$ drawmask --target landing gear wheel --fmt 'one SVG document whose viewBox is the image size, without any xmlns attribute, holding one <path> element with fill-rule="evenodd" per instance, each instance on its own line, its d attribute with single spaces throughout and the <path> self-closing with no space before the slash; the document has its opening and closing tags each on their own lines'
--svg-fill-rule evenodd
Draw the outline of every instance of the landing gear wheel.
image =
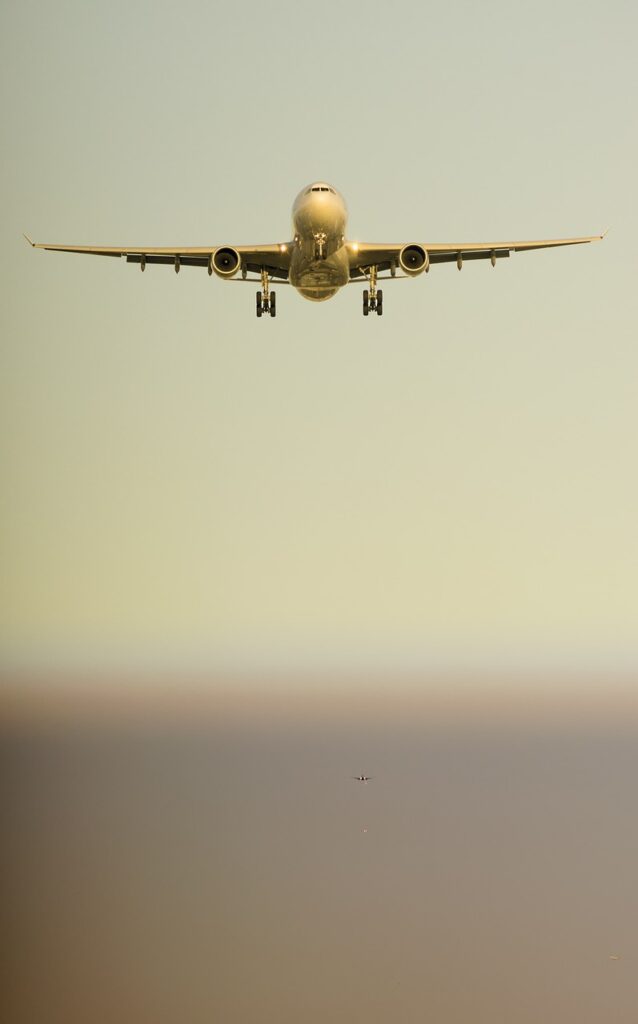
<svg viewBox="0 0 638 1024">
<path fill-rule="evenodd" d="M 363 315 L 368 317 L 369 313 L 369 292 L 367 289 L 363 291 Z"/>
<path fill-rule="evenodd" d="M 377 315 L 381 316 L 383 313 L 383 291 L 378 289 L 377 293 L 376 308 Z"/>
<path fill-rule="evenodd" d="M 261 291 L 257 291 L 256 296 L 256 315 L 259 319 L 262 315 L 263 310 L 262 301 L 262 295 Z"/>
<path fill-rule="evenodd" d="M 270 302 L 269 309 L 271 318 L 276 316 L 276 293 L 271 291 L 270 296 Z"/>
</svg>

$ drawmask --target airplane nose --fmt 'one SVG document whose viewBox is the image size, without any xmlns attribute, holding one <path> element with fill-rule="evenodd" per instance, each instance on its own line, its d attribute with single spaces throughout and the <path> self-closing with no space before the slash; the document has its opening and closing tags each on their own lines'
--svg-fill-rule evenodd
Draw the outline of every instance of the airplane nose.
<svg viewBox="0 0 638 1024">
<path fill-rule="evenodd" d="M 335 223 L 342 217 L 341 205 L 336 197 L 328 193 L 319 193 L 314 195 L 312 200 L 308 207 L 308 212 L 314 229 L 330 231 L 334 230 Z"/>
<path fill-rule="evenodd" d="M 293 221 L 296 231 L 303 235 L 324 233 L 329 236 L 343 234 L 346 216 L 345 206 L 342 199 L 331 186 L 323 185 L 314 185 L 309 187 L 298 196 L 293 209 Z"/>
</svg>

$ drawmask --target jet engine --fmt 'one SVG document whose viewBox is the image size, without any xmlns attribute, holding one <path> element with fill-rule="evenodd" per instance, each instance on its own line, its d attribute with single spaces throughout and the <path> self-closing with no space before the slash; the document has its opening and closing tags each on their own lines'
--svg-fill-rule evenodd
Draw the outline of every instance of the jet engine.
<svg viewBox="0 0 638 1024">
<path fill-rule="evenodd" d="M 216 249 L 212 256 L 210 265 L 216 274 L 223 278 L 229 278 L 235 275 L 240 268 L 240 257 L 238 252 L 233 248 L 229 246 L 223 246 Z"/>
<path fill-rule="evenodd" d="M 426 250 L 420 245 L 416 243 L 411 243 L 403 247 L 399 254 L 399 264 L 403 272 L 408 276 L 416 276 L 429 269 L 429 256 Z"/>
</svg>

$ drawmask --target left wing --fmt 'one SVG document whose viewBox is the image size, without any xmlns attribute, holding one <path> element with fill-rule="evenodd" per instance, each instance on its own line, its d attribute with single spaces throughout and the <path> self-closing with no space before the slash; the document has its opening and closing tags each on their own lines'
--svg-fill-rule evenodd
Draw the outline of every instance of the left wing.
<svg viewBox="0 0 638 1024">
<path fill-rule="evenodd" d="M 36 243 L 25 235 L 32 247 L 54 251 L 126 258 L 127 262 L 140 264 L 142 269 L 148 264 L 172 264 L 177 273 L 182 266 L 207 266 L 211 274 L 213 270 L 212 262 L 216 251 L 227 246 L 205 246 L 194 247 L 172 246 L 165 247 L 137 246 L 118 247 Z M 291 243 L 279 243 L 277 244 L 228 246 L 238 253 L 241 261 L 241 268 L 248 272 L 259 273 L 263 267 L 274 277 L 288 278 Z"/>
<path fill-rule="evenodd" d="M 475 243 L 417 243 L 427 252 L 430 264 L 449 262 L 456 262 L 460 270 L 465 260 L 490 259 L 493 265 L 497 259 L 511 256 L 511 252 L 519 252 L 596 242 L 604 239 L 604 235 L 571 238 L 523 241 L 506 241 Z M 376 266 L 379 271 L 399 269 L 399 254 L 406 243 L 393 244 L 348 242 L 348 246 L 351 275 L 355 279 L 365 275 L 365 271 L 371 266 Z"/>
</svg>

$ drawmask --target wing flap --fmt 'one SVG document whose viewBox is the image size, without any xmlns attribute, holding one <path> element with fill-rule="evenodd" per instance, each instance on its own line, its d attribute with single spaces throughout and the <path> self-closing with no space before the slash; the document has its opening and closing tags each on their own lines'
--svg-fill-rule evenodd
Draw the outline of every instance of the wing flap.
<svg viewBox="0 0 638 1024">
<path fill-rule="evenodd" d="M 470 260 L 487 259 L 494 259 L 509 258 L 511 254 L 511 249 L 502 249 L 482 250 L 470 250 L 434 251 L 428 250 L 429 259 L 431 264 L 450 262 L 458 262 L 460 256 L 463 262 Z"/>
<path fill-rule="evenodd" d="M 179 262 L 179 266 L 208 266 L 210 256 L 193 256 L 177 254 L 176 255 L 134 254 L 128 253 L 125 258 L 128 263 L 134 263 L 176 265 L 176 257 Z"/>
</svg>

